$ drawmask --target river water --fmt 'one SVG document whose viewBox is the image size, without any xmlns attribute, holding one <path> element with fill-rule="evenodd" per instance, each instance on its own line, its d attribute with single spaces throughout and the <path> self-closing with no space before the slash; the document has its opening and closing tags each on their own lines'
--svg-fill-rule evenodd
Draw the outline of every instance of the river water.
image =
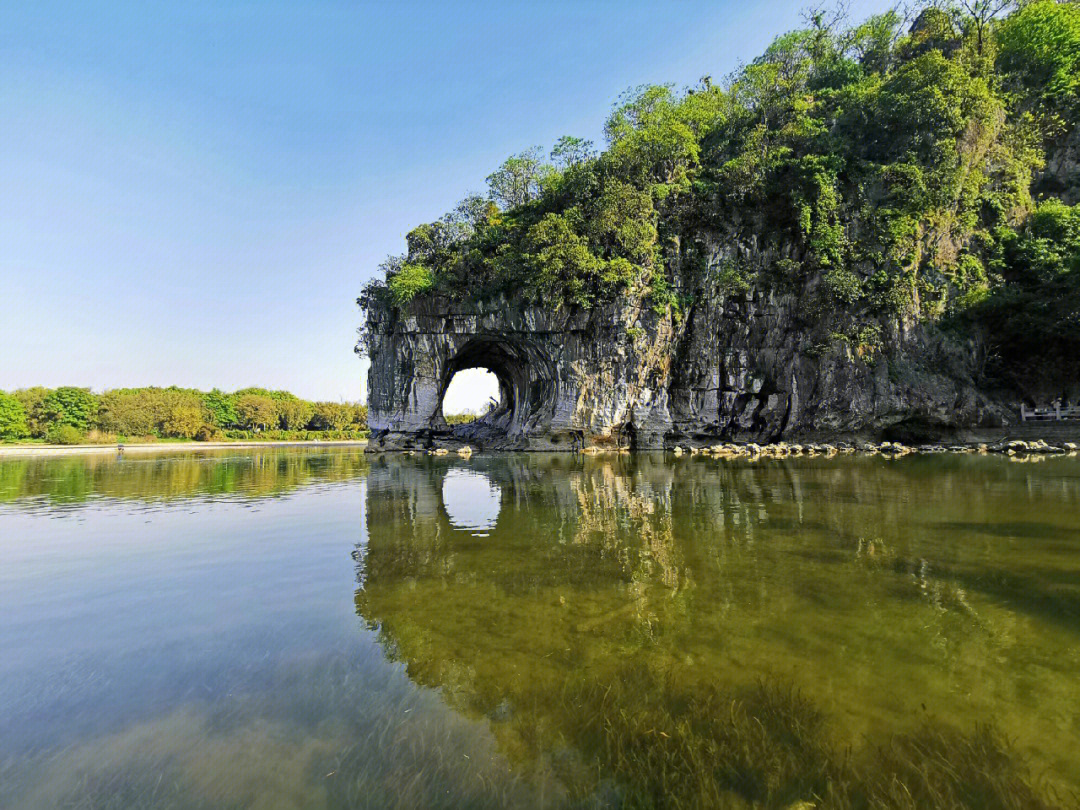
<svg viewBox="0 0 1080 810">
<path fill-rule="evenodd" d="M 96 456 L 0 461 L 0 808 L 644 807 L 1075 807 L 1080 786 L 1080 458 L 1057 457 L 1031 461 L 972 455 L 719 460 L 705 457 L 530 455 L 456 457 L 367 456 L 353 449 L 292 449 L 118 458 Z"/>
</svg>

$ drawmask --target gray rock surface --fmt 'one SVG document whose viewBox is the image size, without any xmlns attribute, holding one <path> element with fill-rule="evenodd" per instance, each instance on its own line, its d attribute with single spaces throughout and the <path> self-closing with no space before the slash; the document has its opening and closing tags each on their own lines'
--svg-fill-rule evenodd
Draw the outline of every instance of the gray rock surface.
<svg viewBox="0 0 1080 810">
<path fill-rule="evenodd" d="M 1012 404 L 998 401 L 975 385 L 982 349 L 974 340 L 962 346 L 923 322 L 881 322 L 881 348 L 871 352 L 829 332 L 828 317 L 805 311 L 806 292 L 782 294 L 757 282 L 738 292 L 723 291 L 718 280 L 691 292 L 693 301 L 683 318 L 655 314 L 640 295 L 631 294 L 591 310 L 542 308 L 503 298 L 480 302 L 426 296 L 401 307 L 369 301 L 362 349 L 370 356 L 369 415 L 373 449 L 399 449 L 465 442 L 481 449 L 575 450 L 593 446 L 648 448 L 705 445 L 725 440 L 766 442 L 797 437 L 855 437 L 929 442 L 963 429 L 1001 427 L 1015 420 Z M 501 406 L 479 422 L 450 428 L 443 419 L 442 399 L 454 373 L 472 367 L 488 368 L 499 378 Z M 716 244 L 711 254 L 716 265 L 737 251 L 747 263 L 765 265 L 775 258 L 735 244 Z"/>
<path fill-rule="evenodd" d="M 1038 196 L 1046 195 L 1059 197 L 1065 204 L 1073 205 L 1080 202 L 1080 127 L 1075 127 L 1055 142 L 1048 145 L 1045 168 L 1036 178 L 1032 191 Z"/>
</svg>

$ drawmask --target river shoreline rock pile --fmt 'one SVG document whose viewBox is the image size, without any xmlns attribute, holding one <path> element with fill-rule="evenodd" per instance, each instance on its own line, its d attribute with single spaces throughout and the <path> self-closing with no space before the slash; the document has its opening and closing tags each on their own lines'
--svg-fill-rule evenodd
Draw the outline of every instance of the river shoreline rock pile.
<svg viewBox="0 0 1080 810">
<path fill-rule="evenodd" d="M 1080 456 L 1080 443 L 1066 442 L 1051 444 L 1043 440 L 1003 440 L 991 443 L 939 444 L 906 445 L 900 442 L 886 442 L 874 443 L 865 441 L 825 443 L 792 443 L 780 442 L 767 444 L 747 443 L 723 443 L 704 446 L 675 446 L 668 451 L 676 458 L 697 456 L 719 459 L 757 460 L 762 459 L 812 458 L 816 457 L 831 458 L 841 455 L 878 455 L 888 458 L 898 458 L 910 455 L 959 454 L 1002 455 L 1017 460 L 1025 460 L 1035 457 L 1061 456 L 1074 457 Z M 633 451 L 627 446 L 613 446 L 603 447 L 592 445 L 578 451 L 580 455 L 594 456 L 628 455 Z M 453 448 L 442 446 L 426 450 L 427 455 L 442 457 L 454 454 L 467 460 L 476 452 L 469 444 Z M 406 454 L 415 455 L 417 451 L 409 449 Z"/>
<path fill-rule="evenodd" d="M 833 457 L 842 454 L 880 455 L 894 458 L 914 454 L 968 453 L 989 454 L 1000 454 L 1012 457 L 1023 456 L 1080 455 L 1080 444 L 1071 442 L 1050 444 L 1043 440 L 1026 441 L 1022 440 L 1006 440 L 994 443 L 964 444 L 933 444 L 909 446 L 898 442 L 883 442 L 876 444 L 868 442 L 856 442 L 790 444 L 782 442 L 763 445 L 753 443 L 741 444 L 721 444 L 697 447 L 674 446 L 672 452 L 677 458 L 684 455 L 752 459 L 764 458 L 813 457 L 818 456 Z M 593 448 L 588 454 L 598 454 Z"/>
</svg>

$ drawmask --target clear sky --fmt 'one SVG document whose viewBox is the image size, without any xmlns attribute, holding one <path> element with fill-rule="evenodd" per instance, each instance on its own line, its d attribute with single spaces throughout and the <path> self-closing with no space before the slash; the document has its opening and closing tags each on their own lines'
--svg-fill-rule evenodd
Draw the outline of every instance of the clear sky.
<svg viewBox="0 0 1080 810">
<path fill-rule="evenodd" d="M 35 2 L 0 3 L 0 389 L 70 383 L 95 388 L 168 384 L 229 389 L 252 385 L 286 389 L 310 399 L 354 400 L 363 397 L 365 367 L 352 351 L 360 318 L 354 299 L 386 254 L 401 252 L 408 229 L 443 214 L 468 192 L 484 190 L 484 177 L 509 154 L 571 134 L 602 142 L 600 129 L 613 101 L 626 88 L 648 82 L 692 83 L 706 73 L 718 79 L 762 51 L 773 36 L 798 25 L 803 2 L 788 0 L 685 2 L 339 2 Z M 876 0 L 853 2 L 855 19 L 886 7 Z"/>
</svg>

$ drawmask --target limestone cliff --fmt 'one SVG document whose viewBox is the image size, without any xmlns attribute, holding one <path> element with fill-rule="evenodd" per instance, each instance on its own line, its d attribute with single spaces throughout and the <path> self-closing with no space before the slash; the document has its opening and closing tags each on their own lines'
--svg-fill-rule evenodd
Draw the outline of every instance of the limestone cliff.
<svg viewBox="0 0 1080 810">
<path fill-rule="evenodd" d="M 974 338 L 962 345 L 917 323 L 898 320 L 883 324 L 885 350 L 860 357 L 861 348 L 827 333 L 827 319 L 810 320 L 801 308 L 806 296 L 753 287 L 731 293 L 708 281 L 682 319 L 658 315 L 638 297 L 628 296 L 593 309 L 536 307 L 506 297 L 485 301 L 457 301 L 431 295 L 399 307 L 372 301 L 367 304 L 366 348 L 371 360 L 369 376 L 369 423 L 375 448 L 424 447 L 448 438 L 471 442 L 487 449 L 572 450 L 591 445 L 616 445 L 643 449 L 722 440 L 768 441 L 799 436 L 918 437 L 943 434 L 966 427 L 1005 425 L 1012 411 L 977 388 L 973 381 L 983 350 Z M 500 379 L 500 407 L 477 423 L 449 428 L 443 418 L 442 398 L 455 372 L 472 367 L 488 368 Z M 718 265 L 737 247 L 714 244 L 711 262 Z"/>
<path fill-rule="evenodd" d="M 1035 192 L 1058 197 L 1068 204 L 1080 204 L 1080 127 L 1074 127 L 1048 147 L 1045 168 L 1036 179 Z"/>
</svg>

